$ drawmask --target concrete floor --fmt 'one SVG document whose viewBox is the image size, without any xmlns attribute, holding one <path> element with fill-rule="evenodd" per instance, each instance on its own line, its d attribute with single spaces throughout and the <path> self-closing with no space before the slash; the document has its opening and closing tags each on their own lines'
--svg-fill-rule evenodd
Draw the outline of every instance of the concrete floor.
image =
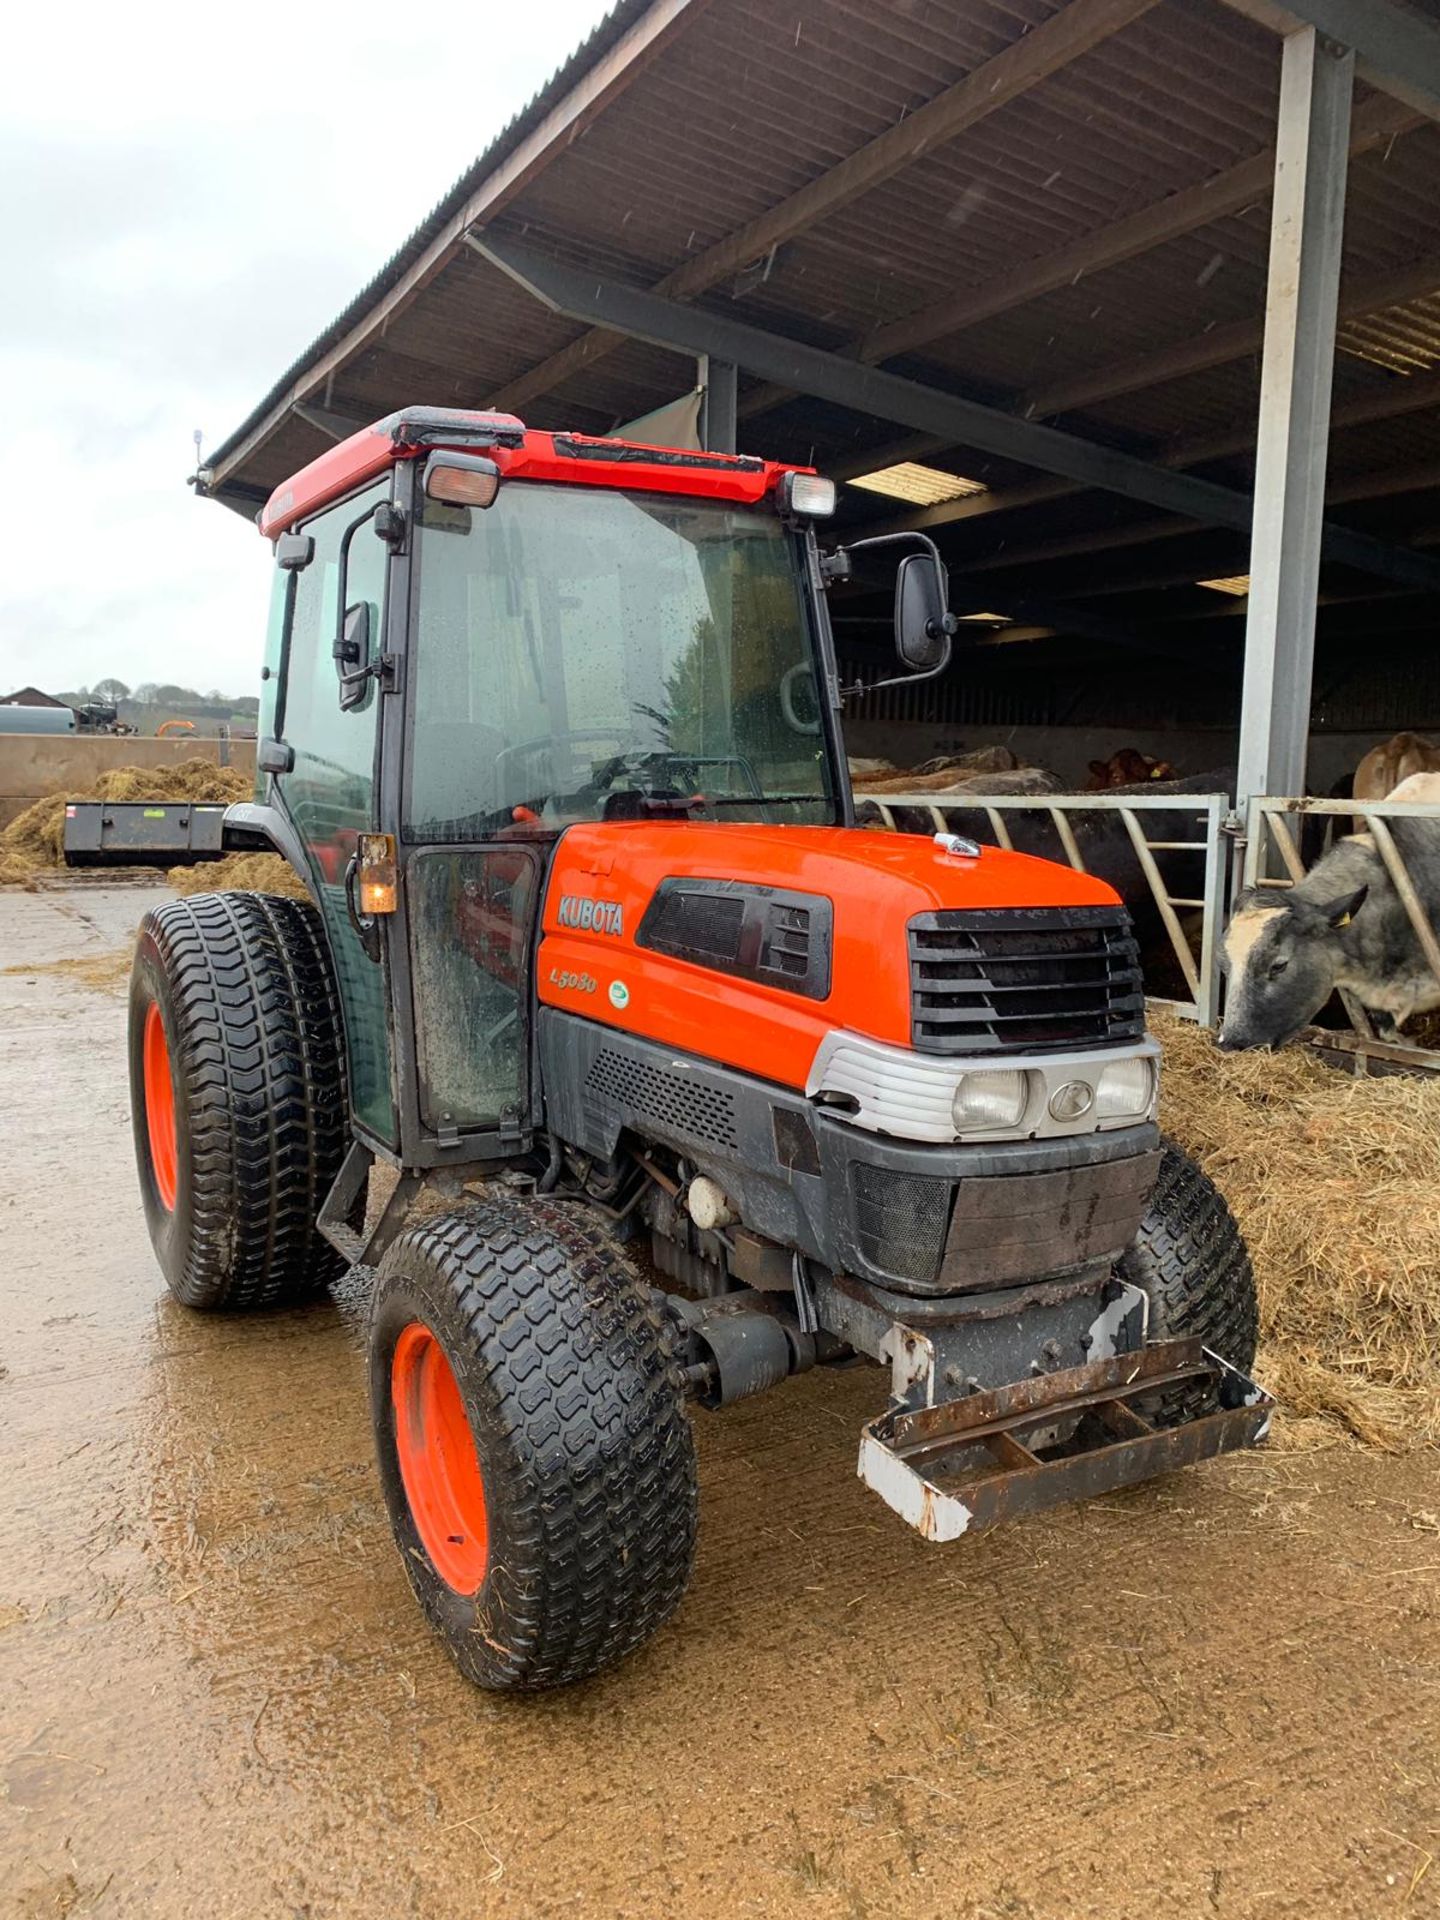
<svg viewBox="0 0 1440 1920">
<path fill-rule="evenodd" d="M 0 1914 L 289 1917 L 803 1915 L 1008 1920 L 1233 1915 L 1295 1920 L 1440 1913 L 1440 1486 L 1433 1456 L 1254 1454 L 947 1549 L 921 1543 L 855 1482 L 856 1430 L 881 1399 L 876 1374 L 816 1375 L 701 1423 L 702 1547 L 693 1590 L 672 1627 L 625 1668 L 567 1694 L 520 1701 L 473 1694 L 427 1634 L 405 1586 L 375 1485 L 361 1378 L 362 1285 L 303 1311 L 221 1322 L 188 1314 L 169 1301 L 150 1255 L 133 1175 L 124 1066 L 124 980 L 129 934 L 156 892 L 91 883 L 0 897 Z"/>
</svg>

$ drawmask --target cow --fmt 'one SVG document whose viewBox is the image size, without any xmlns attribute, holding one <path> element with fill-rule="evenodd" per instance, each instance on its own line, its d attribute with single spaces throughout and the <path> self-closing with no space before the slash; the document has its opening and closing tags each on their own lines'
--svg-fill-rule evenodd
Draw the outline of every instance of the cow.
<svg viewBox="0 0 1440 1920">
<path fill-rule="evenodd" d="M 1039 774 L 1040 770 L 1023 767 L 1016 753 L 1003 745 L 994 745 L 930 759 L 911 769 L 898 769 L 886 762 L 850 761 L 852 785 L 857 793 L 890 794 L 912 792 L 946 793 L 1018 773 Z M 985 787 L 986 791 L 1058 791 L 1058 780 L 1049 785 Z"/>
<path fill-rule="evenodd" d="M 1169 780 L 1176 777 L 1176 771 L 1170 763 L 1132 748 L 1123 748 L 1112 754 L 1107 761 L 1093 760 L 1089 762 L 1090 779 L 1085 790 L 1093 792 L 1138 785 L 1153 780 Z"/>
<path fill-rule="evenodd" d="M 1401 782 L 1413 776 L 1440 772 L 1440 747 L 1413 733 L 1402 731 L 1383 744 L 1368 751 L 1357 766 L 1349 796 L 1362 802 L 1374 802 L 1390 796 Z"/>
<path fill-rule="evenodd" d="M 1283 1047 L 1309 1025 L 1336 989 L 1347 989 L 1373 1016 L 1380 1037 L 1394 1040 L 1412 1015 L 1440 1006 L 1440 981 L 1431 970 L 1408 915 L 1370 835 L 1361 833 L 1340 839 L 1299 882 L 1282 894 L 1250 891 L 1239 899 L 1223 940 L 1223 963 L 1229 978 L 1225 1016 L 1218 1043 L 1226 1051 Z M 1395 844 L 1432 926 L 1440 919 L 1440 813 L 1433 819 L 1397 819 L 1390 824 Z M 1387 798 L 1440 806 L 1440 773 L 1408 777 Z"/>
</svg>

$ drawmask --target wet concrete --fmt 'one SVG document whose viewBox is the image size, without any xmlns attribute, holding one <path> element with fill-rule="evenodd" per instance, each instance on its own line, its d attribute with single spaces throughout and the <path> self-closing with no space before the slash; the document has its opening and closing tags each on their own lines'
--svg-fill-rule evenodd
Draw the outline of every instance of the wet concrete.
<svg viewBox="0 0 1440 1920">
<path fill-rule="evenodd" d="M 92 885 L 0 899 L 0 1914 L 183 1916 L 761 1915 L 1019 1917 L 1423 1915 L 1440 1909 L 1440 1639 L 1435 1458 L 1275 1455 L 1240 1458 L 970 1543 L 931 1548 L 908 1533 L 853 1479 L 857 1428 L 879 1402 L 877 1375 L 813 1376 L 701 1423 L 702 1547 L 693 1592 L 670 1630 L 627 1667 L 566 1695 L 511 1701 L 471 1693 L 423 1629 L 393 1551 L 373 1477 L 362 1385 L 360 1288 L 303 1312 L 215 1322 L 172 1306 L 149 1253 L 130 1160 L 118 952 L 152 892 Z"/>
</svg>

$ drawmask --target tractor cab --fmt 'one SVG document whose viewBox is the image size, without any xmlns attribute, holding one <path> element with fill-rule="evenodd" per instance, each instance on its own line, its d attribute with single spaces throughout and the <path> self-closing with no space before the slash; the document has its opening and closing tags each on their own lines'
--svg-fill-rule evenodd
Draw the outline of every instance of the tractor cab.
<svg viewBox="0 0 1440 1920">
<path fill-rule="evenodd" d="M 262 698 L 257 803 L 231 814 L 227 845 L 281 845 L 315 891 L 334 950 L 345 1011 L 356 1125 L 377 1144 L 417 1167 L 514 1154 L 543 1122 L 529 1056 L 533 1030 L 527 985 L 549 852 L 565 830 L 587 822 L 842 827 L 854 818 L 837 724 L 839 698 L 814 521 L 834 509 L 834 483 L 764 460 L 528 431 L 510 416 L 408 409 L 337 446 L 275 492 L 259 519 L 278 561 Z M 949 650 L 943 575 L 928 540 L 910 540 L 904 642 L 923 669 Z"/>
</svg>

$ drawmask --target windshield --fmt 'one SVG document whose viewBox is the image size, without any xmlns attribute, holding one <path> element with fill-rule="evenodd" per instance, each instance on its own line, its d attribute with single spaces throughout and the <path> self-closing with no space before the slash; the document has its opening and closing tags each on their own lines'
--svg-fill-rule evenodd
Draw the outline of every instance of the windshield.
<svg viewBox="0 0 1440 1920">
<path fill-rule="evenodd" d="M 836 819 L 795 544 L 773 513 L 579 485 L 563 487 L 511 482 L 487 512 L 426 502 L 420 517 L 418 632 L 414 643 L 408 839 L 433 841 L 556 828 L 578 820 L 674 817 L 831 823 Z"/>
</svg>

